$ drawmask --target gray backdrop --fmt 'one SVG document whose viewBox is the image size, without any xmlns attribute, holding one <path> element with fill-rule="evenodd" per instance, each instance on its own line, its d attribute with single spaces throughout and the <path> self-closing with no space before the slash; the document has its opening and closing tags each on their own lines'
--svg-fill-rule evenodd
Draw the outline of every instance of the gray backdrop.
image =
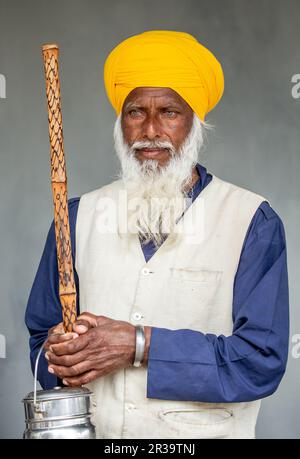
<svg viewBox="0 0 300 459">
<path fill-rule="evenodd" d="M 299 310 L 300 284 L 297 280 L 299 249 L 295 228 L 299 228 L 300 218 L 298 185 L 300 172 L 299 145 L 299 126 L 300 100 L 291 96 L 291 76 L 300 72 L 299 43 L 300 2 L 296 0 L 151 0 L 50 0 L 0 0 L 0 74 L 5 75 L 7 86 L 6 99 L 0 99 L 0 216 L 0 250 L 2 262 L 0 268 L 0 333 L 6 337 L 7 353 L 5 359 L 0 358 L 0 437 L 20 437 L 24 427 L 22 398 L 32 387 L 28 350 L 28 335 L 23 319 L 28 295 L 38 264 L 53 213 L 49 175 L 49 151 L 43 69 L 40 48 L 44 42 L 58 42 L 61 48 L 60 61 L 65 142 L 69 182 L 69 197 L 78 196 L 111 181 L 118 168 L 113 149 L 112 132 L 115 116 L 104 92 L 102 73 L 105 58 L 112 48 L 130 35 L 153 29 L 170 29 L 189 32 L 215 52 L 224 67 L 226 87 L 222 102 L 207 119 L 216 126 L 201 160 L 217 176 L 266 196 L 284 221 L 288 244 L 291 311 L 291 336 L 300 332 Z M 288 370 L 278 392 L 263 402 L 256 435 L 269 438 L 300 437 L 299 359 L 293 358 L 290 350 Z"/>
</svg>

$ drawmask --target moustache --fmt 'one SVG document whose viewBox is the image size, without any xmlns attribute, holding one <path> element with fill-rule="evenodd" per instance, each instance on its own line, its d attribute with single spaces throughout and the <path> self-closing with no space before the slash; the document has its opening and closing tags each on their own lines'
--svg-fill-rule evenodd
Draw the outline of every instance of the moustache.
<svg viewBox="0 0 300 459">
<path fill-rule="evenodd" d="M 136 141 L 131 145 L 130 150 L 131 154 L 136 152 L 136 150 L 147 148 L 145 149 L 167 149 L 171 155 L 172 157 L 176 152 L 176 150 L 171 142 L 165 141 Z"/>
</svg>

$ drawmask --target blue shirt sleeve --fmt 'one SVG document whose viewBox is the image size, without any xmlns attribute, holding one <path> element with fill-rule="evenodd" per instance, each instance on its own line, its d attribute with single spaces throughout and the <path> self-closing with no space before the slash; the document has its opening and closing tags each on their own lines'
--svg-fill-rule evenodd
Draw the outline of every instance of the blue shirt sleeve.
<svg viewBox="0 0 300 459">
<path fill-rule="evenodd" d="M 208 334 L 190 330 L 171 330 L 153 327 L 149 353 L 147 385 L 147 397 L 168 400 L 180 400 L 219 403 L 252 401 L 272 394 L 277 388 L 285 371 L 288 353 L 289 327 L 289 308 L 288 281 L 285 234 L 282 221 L 267 202 L 263 202 L 255 213 L 245 239 L 235 279 L 233 297 L 233 332 L 231 336 Z"/>
<path fill-rule="evenodd" d="M 42 344 L 46 340 L 49 329 L 62 321 L 62 310 L 60 302 L 58 288 L 59 282 L 55 236 L 54 223 L 52 222 L 40 262 L 28 300 L 25 316 L 25 321 L 30 334 L 30 356 L 32 371 L 34 371 L 35 360 Z M 79 198 L 69 199 L 68 205 L 69 211 L 70 230 L 72 247 L 72 254 L 74 269 L 75 282 L 77 291 L 77 309 L 79 309 L 79 286 L 78 277 L 75 268 L 75 235 L 76 221 L 79 202 Z M 39 362 L 38 375 L 38 379 L 43 389 L 47 389 L 55 387 L 59 382 L 56 376 L 48 372 L 48 364 L 43 351 Z"/>
</svg>

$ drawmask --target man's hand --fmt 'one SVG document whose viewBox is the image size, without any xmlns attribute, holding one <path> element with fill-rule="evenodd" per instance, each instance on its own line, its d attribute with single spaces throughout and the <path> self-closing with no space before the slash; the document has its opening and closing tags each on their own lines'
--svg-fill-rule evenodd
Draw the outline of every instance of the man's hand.
<svg viewBox="0 0 300 459">
<path fill-rule="evenodd" d="M 62 379 L 65 385 L 78 386 L 89 383 L 101 376 L 117 371 L 117 370 L 131 366 L 134 360 L 135 350 L 135 327 L 131 324 L 127 322 L 114 320 L 103 316 L 98 316 L 88 313 L 83 313 L 78 320 L 73 326 L 74 331 L 78 336 L 74 338 L 74 333 L 64 335 L 73 335 L 52 343 L 46 355 L 49 362 L 49 371 L 52 372 Z M 151 327 L 145 327 L 146 340 L 145 361 L 147 360 L 148 351 L 150 343 Z"/>
<path fill-rule="evenodd" d="M 63 326 L 63 322 L 62 322 L 48 330 L 48 338 L 45 344 L 45 350 L 48 351 L 53 344 L 57 344 L 72 340 L 73 339 L 78 338 L 78 336 L 86 332 L 93 326 L 90 319 L 88 321 L 79 317 L 77 321 L 73 324 L 73 332 L 65 333 Z M 49 357 L 47 352 L 46 357 Z"/>
</svg>

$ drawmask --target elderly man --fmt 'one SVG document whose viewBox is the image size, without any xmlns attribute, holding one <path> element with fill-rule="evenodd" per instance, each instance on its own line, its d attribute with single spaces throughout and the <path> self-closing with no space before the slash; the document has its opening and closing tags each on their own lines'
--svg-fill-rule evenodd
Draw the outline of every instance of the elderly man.
<svg viewBox="0 0 300 459">
<path fill-rule="evenodd" d="M 117 114 L 114 135 L 116 151 L 121 163 L 121 179 L 69 202 L 70 223 L 77 288 L 80 293 L 78 308 L 81 314 L 72 333 L 50 336 L 62 330 L 54 229 L 52 224 L 28 303 L 26 321 L 30 332 L 31 358 L 33 365 L 40 346 L 49 332 L 47 351 L 39 369 L 39 380 L 44 388 L 54 387 L 60 381 L 69 386 L 89 385 L 95 396 L 94 421 L 100 438 L 253 438 L 261 399 L 275 392 L 285 372 L 288 348 L 288 287 L 285 236 L 282 222 L 264 197 L 224 181 L 207 171 L 197 160 L 203 141 L 206 114 L 221 100 L 224 84 L 222 68 L 216 58 L 190 34 L 172 31 L 148 31 L 124 41 L 111 52 L 105 63 L 104 77 L 107 94 Z"/>
</svg>

